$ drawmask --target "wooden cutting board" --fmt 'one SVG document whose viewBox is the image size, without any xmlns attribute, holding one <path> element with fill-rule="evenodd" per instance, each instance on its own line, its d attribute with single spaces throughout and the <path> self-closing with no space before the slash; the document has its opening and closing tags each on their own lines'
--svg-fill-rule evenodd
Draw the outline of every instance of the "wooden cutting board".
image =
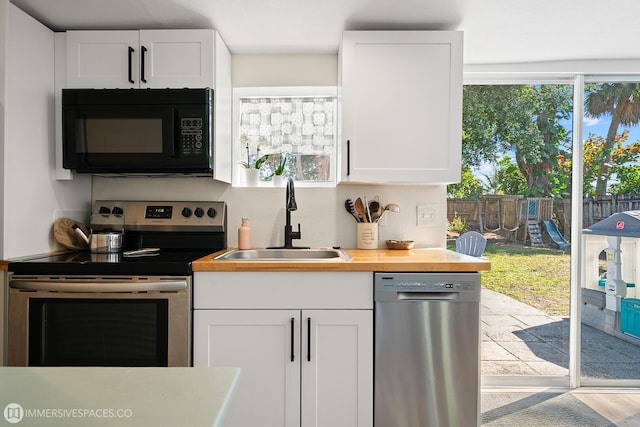
<svg viewBox="0 0 640 427">
<path fill-rule="evenodd" d="M 66 248 L 76 250 L 84 250 L 88 249 L 88 244 L 79 236 L 77 232 L 72 229 L 73 225 L 77 224 L 84 233 L 88 236 L 90 231 L 82 224 L 69 218 L 62 217 L 56 220 L 53 225 L 53 231 L 55 240 Z"/>
</svg>

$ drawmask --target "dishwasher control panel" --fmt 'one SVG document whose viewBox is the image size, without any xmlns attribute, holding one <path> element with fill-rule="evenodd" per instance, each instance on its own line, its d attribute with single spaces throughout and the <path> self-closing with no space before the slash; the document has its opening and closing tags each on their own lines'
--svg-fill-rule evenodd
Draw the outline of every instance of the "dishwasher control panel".
<svg viewBox="0 0 640 427">
<path fill-rule="evenodd" d="M 387 282 L 382 281 L 382 288 L 386 290 L 394 290 L 409 291 L 413 290 L 418 291 L 449 291 L 454 290 L 458 291 L 461 290 L 465 291 L 474 290 L 477 286 L 473 283 L 454 281 L 433 282 L 429 281 L 409 281 Z"/>
<path fill-rule="evenodd" d="M 376 273 L 374 277 L 376 300 L 386 300 L 390 298 L 396 298 L 395 295 L 400 294 L 418 293 L 425 294 L 431 293 L 436 294 L 468 294 L 469 297 L 479 296 L 480 288 L 480 273 Z"/>
</svg>

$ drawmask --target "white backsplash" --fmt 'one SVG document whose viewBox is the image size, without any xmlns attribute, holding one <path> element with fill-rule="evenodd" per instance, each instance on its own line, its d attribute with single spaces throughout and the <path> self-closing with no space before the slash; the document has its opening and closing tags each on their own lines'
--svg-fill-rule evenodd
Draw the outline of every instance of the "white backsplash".
<svg viewBox="0 0 640 427">
<path fill-rule="evenodd" d="M 385 247 L 385 239 L 414 240 L 417 247 L 444 247 L 446 243 L 446 186 L 340 185 L 328 188 L 311 188 L 298 185 L 295 189 L 298 210 L 291 213 L 293 227 L 297 230 L 297 223 L 301 224 L 302 240 L 294 240 L 294 245 L 317 247 L 322 246 L 339 246 L 352 249 L 356 244 L 356 222 L 345 210 L 344 203 L 347 198 L 366 197 L 370 199 L 378 196 L 382 204 L 395 203 L 400 206 L 401 213 L 387 212 L 379 227 L 379 247 Z M 93 199 L 158 200 L 217 200 L 226 202 L 228 211 L 228 247 L 237 247 L 237 230 L 243 216 L 248 217 L 252 233 L 252 243 L 254 247 L 262 247 L 283 245 L 285 215 L 285 188 L 246 188 L 234 187 L 205 178 L 143 178 L 93 177 Z M 426 204 L 436 208 L 435 225 L 416 227 L 416 206 Z"/>
</svg>

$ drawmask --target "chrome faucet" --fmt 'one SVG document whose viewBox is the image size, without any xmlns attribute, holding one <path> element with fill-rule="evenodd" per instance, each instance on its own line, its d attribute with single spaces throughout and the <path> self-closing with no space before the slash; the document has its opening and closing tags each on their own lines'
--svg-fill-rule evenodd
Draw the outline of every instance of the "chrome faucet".
<svg viewBox="0 0 640 427">
<path fill-rule="evenodd" d="M 298 224 L 298 230 L 294 232 L 291 223 L 291 212 L 297 210 L 297 204 L 295 198 L 294 180 L 289 176 L 287 179 L 286 194 L 286 204 L 285 208 L 286 220 L 284 234 L 284 246 L 269 248 L 272 249 L 309 249 L 309 247 L 305 247 L 293 246 L 292 241 L 295 239 L 301 239 L 301 231 L 299 222 Z"/>
</svg>

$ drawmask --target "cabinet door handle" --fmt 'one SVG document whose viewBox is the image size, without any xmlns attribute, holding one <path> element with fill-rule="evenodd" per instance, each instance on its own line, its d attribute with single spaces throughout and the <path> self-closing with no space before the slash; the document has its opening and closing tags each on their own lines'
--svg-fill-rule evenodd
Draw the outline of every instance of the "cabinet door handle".
<svg viewBox="0 0 640 427">
<path fill-rule="evenodd" d="M 131 83 L 135 83 L 132 77 L 132 58 L 134 51 L 134 50 L 130 45 L 128 48 L 128 81 Z"/>
<path fill-rule="evenodd" d="M 147 48 L 144 46 L 142 46 L 141 49 L 141 80 L 142 82 L 147 83 L 147 81 L 145 78 L 145 53 L 147 52 Z"/>
<path fill-rule="evenodd" d="M 349 176 L 350 174 L 350 140 L 347 140 L 347 170 L 346 175 Z"/>
<path fill-rule="evenodd" d="M 293 316 L 290 320 L 291 338 L 290 355 L 290 359 L 292 363 L 295 359 L 295 350 L 294 346 L 295 344 L 294 339 L 295 325 L 295 319 Z"/>
<path fill-rule="evenodd" d="M 307 361 L 311 362 L 311 319 L 309 316 L 307 319 Z"/>
</svg>

